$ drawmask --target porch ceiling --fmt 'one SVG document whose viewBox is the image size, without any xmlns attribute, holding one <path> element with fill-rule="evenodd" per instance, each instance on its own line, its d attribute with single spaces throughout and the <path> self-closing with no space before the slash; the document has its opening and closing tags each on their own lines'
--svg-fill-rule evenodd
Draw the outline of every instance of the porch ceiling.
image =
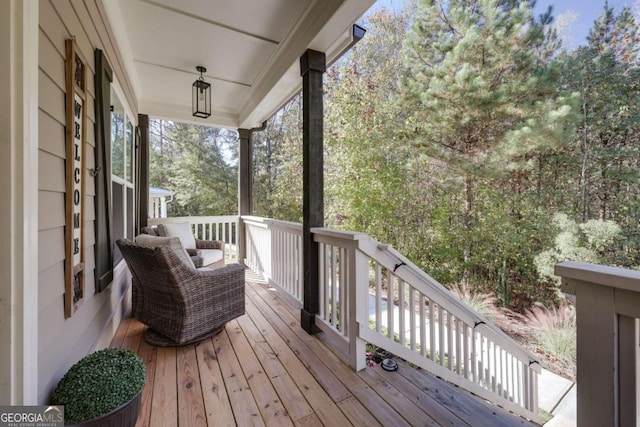
<svg viewBox="0 0 640 427">
<path fill-rule="evenodd" d="M 104 5 L 114 30 L 121 54 L 135 91 L 140 112 L 151 116 L 232 128 L 249 128 L 258 126 L 269 117 L 301 87 L 298 59 L 308 48 L 325 52 L 329 63 L 351 42 L 351 26 L 376 0 L 105 0 Z M 191 86 L 199 75 L 195 68 L 199 65 L 206 67 L 205 80 L 212 84 L 212 115 L 207 119 L 195 119 L 191 113 Z"/>
</svg>

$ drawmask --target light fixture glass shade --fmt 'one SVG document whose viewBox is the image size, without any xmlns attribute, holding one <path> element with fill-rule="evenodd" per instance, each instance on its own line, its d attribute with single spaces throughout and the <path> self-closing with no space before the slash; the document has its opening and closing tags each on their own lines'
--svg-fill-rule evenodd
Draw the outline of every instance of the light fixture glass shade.
<svg viewBox="0 0 640 427">
<path fill-rule="evenodd" d="M 207 71 L 202 67 L 197 67 L 197 70 L 201 72 L 201 77 L 192 84 L 192 106 L 193 116 L 203 118 L 208 118 L 211 114 L 211 85 L 203 80 L 202 73 Z"/>
</svg>

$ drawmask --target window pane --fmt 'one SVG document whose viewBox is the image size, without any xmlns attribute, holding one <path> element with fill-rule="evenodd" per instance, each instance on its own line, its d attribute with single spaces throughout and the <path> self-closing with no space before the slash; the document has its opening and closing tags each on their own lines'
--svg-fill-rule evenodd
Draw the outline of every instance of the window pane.
<svg viewBox="0 0 640 427">
<path fill-rule="evenodd" d="M 122 185 L 112 181 L 112 198 L 113 202 L 112 221 L 112 237 L 114 242 L 118 239 L 125 237 L 124 231 L 124 189 Z M 114 259 L 114 267 L 121 259 L 121 255 L 116 245 L 115 244 Z"/>
<path fill-rule="evenodd" d="M 133 134 L 134 130 L 133 125 L 127 118 L 126 125 L 126 165 L 125 178 L 127 182 L 133 182 L 133 162 L 134 156 L 133 145 Z"/>
<path fill-rule="evenodd" d="M 124 178 L 124 144 L 125 118 L 124 109 L 116 94 L 112 92 L 112 111 L 111 128 L 112 142 L 111 146 L 112 156 L 112 174 L 122 178 Z"/>
<path fill-rule="evenodd" d="M 127 198 L 127 211 L 126 215 L 127 221 L 127 238 L 133 240 L 134 238 L 134 224 L 135 220 L 134 197 L 134 192 L 133 188 L 128 187 L 126 188 Z"/>
</svg>

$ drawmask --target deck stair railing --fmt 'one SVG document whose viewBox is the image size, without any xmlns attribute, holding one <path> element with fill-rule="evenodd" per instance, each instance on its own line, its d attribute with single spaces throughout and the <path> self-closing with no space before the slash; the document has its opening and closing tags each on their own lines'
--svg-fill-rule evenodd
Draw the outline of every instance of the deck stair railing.
<svg viewBox="0 0 640 427">
<path fill-rule="evenodd" d="M 366 367 L 365 342 L 386 350 L 444 379 L 529 419 L 540 421 L 538 410 L 537 380 L 541 369 L 536 356 L 523 348 L 497 327 L 463 303 L 449 291 L 391 247 L 379 243 L 366 234 L 319 228 L 313 228 L 314 239 L 320 246 L 320 311 L 316 318 L 316 325 L 340 344 L 355 370 Z M 246 265 L 264 274 L 271 283 L 283 289 L 296 301 L 302 304 L 302 225 L 257 217 L 242 217 L 246 228 L 247 250 Z"/>
</svg>

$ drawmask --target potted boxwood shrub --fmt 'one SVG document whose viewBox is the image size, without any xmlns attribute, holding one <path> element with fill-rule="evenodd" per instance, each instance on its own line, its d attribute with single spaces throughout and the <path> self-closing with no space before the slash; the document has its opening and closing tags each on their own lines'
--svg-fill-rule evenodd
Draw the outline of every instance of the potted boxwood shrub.
<svg viewBox="0 0 640 427">
<path fill-rule="evenodd" d="M 59 405 L 64 405 L 65 419 L 65 424 L 78 424 L 84 426 L 134 426 L 137 418 L 140 406 L 141 393 L 146 381 L 146 370 L 143 360 L 131 350 L 119 348 L 108 348 L 87 355 L 70 368 L 58 384 L 51 397 L 52 404 Z"/>
</svg>

